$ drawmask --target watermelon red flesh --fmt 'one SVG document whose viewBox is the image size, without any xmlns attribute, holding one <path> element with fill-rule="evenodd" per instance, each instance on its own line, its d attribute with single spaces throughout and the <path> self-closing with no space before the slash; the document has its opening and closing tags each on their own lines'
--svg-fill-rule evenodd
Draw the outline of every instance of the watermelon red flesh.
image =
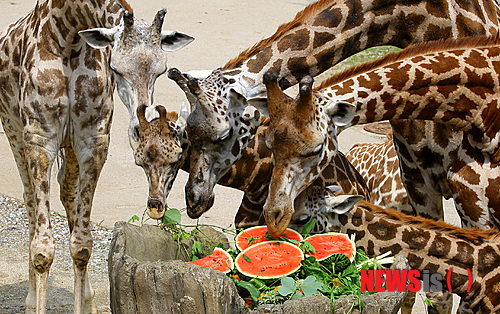
<svg viewBox="0 0 500 314">
<path fill-rule="evenodd" d="M 268 231 L 267 226 L 257 226 L 245 230 L 238 234 L 235 239 L 235 244 L 237 248 L 241 251 L 245 250 L 248 247 L 254 244 L 262 242 L 269 241 L 266 237 L 266 232 Z M 287 229 L 282 237 L 294 240 L 301 241 L 303 240 L 301 235 L 297 232 L 291 229 Z"/>
<path fill-rule="evenodd" d="M 355 252 L 355 244 L 349 239 L 348 235 L 339 233 L 329 233 L 325 234 L 320 234 L 314 235 L 303 240 L 310 243 L 317 251 L 306 255 L 313 256 L 319 261 L 325 259 L 334 254 L 341 253 L 345 255 L 352 261 L 354 260 Z"/>
<path fill-rule="evenodd" d="M 230 271 L 234 267 L 234 263 L 231 256 L 224 250 L 219 248 L 215 248 L 212 254 L 203 258 L 199 259 L 195 261 L 190 261 L 188 262 L 199 266 L 203 268 L 210 268 L 226 273 Z"/>
<path fill-rule="evenodd" d="M 292 273 L 298 270 L 301 266 L 301 262 L 304 258 L 302 251 L 296 246 L 288 242 L 274 241 L 269 241 L 267 242 L 263 242 L 250 246 L 236 257 L 235 263 L 236 267 L 241 273 L 250 277 L 265 279 L 278 278 Z"/>
</svg>

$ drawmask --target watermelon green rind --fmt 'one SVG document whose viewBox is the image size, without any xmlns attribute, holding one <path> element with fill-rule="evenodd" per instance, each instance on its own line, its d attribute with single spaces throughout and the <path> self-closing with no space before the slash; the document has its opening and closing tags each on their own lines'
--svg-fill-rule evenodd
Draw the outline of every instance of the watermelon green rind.
<svg viewBox="0 0 500 314">
<path fill-rule="evenodd" d="M 245 250 L 245 249 L 254 244 L 269 241 L 265 236 L 267 230 L 267 226 L 257 226 L 246 229 L 238 234 L 235 238 L 235 244 L 237 248 L 241 251 Z M 282 236 L 290 239 L 299 241 L 303 241 L 302 235 L 296 231 L 291 229 L 286 229 L 285 233 Z"/>
<path fill-rule="evenodd" d="M 345 254 L 351 262 L 354 260 L 356 251 L 355 243 L 351 240 L 347 234 L 339 233 L 335 233 L 331 232 L 333 233 L 318 234 L 308 237 L 303 241 L 308 242 L 316 249 L 316 252 L 314 253 L 307 254 L 307 256 L 314 256 L 319 262 L 329 257 L 334 254 L 341 253 Z M 335 246 L 337 248 L 331 248 L 332 252 L 328 252 L 329 247 L 329 243 L 334 241 L 329 241 L 328 238 L 332 238 L 336 236 L 339 240 L 341 239 L 343 243 Z M 321 241 L 327 246 L 323 249 L 321 248 L 318 241 Z"/>
<path fill-rule="evenodd" d="M 211 268 L 220 271 L 224 273 L 228 273 L 230 271 L 234 268 L 234 262 L 230 254 L 224 250 L 220 248 L 216 247 L 211 255 L 205 257 L 197 260 L 188 262 L 199 266 L 203 268 Z"/>
<path fill-rule="evenodd" d="M 293 273 L 300 269 L 302 260 L 304 259 L 304 255 L 301 249 L 297 246 L 288 242 L 280 241 L 265 241 L 250 246 L 239 254 L 235 260 L 235 266 L 239 272 L 246 276 L 261 279 L 270 279 L 279 278 Z"/>
</svg>

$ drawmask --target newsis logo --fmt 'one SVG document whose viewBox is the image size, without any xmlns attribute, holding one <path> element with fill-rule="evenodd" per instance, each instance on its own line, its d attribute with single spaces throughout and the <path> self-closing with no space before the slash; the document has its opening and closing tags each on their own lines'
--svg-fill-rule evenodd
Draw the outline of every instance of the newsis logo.
<svg viewBox="0 0 500 314">
<path fill-rule="evenodd" d="M 438 292 L 443 290 L 443 276 L 438 273 L 431 273 L 427 270 L 421 271 L 413 269 L 411 270 L 361 270 L 361 292 L 403 292 L 407 289 L 411 292 L 417 292 L 422 289 L 425 292 Z M 451 281 L 452 267 L 448 271 L 446 280 L 448 291 L 452 292 Z M 467 292 L 469 292 L 472 284 L 472 275 L 470 269 L 467 269 L 469 279 Z"/>
</svg>

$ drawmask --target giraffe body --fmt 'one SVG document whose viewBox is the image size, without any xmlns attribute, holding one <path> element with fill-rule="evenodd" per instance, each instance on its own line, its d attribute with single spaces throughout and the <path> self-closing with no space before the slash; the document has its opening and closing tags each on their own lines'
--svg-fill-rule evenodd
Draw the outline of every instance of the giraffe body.
<svg viewBox="0 0 500 314">
<path fill-rule="evenodd" d="M 284 89 L 296 83 L 305 74 L 316 75 L 349 56 L 370 47 L 382 45 L 393 45 L 403 48 L 413 43 L 453 37 L 461 37 L 482 34 L 492 34 L 498 30 L 497 9 L 493 1 L 455 1 L 451 0 L 407 2 L 377 1 L 364 0 L 356 1 L 340 1 L 322 0 L 312 4 L 298 14 L 294 20 L 279 27 L 276 33 L 243 52 L 224 66 L 198 81 L 186 74 L 177 73 L 171 76 L 183 90 L 191 104 L 191 115 L 187 122 L 187 128 L 191 135 L 192 150 L 190 175 L 186 186 L 188 215 L 196 217 L 210 206 L 214 185 L 237 160 L 255 132 L 260 119 L 250 107 L 258 108 L 267 115 L 267 102 L 262 74 L 271 69 L 278 73 L 280 87 Z M 419 159 L 404 158 L 404 162 L 409 161 L 421 174 L 422 179 L 433 176 L 426 173 Z M 445 157 L 450 149 L 444 147 L 435 153 Z M 396 133 L 399 146 L 404 146 L 397 136 L 410 137 L 401 131 Z M 432 129 L 432 125 L 423 124 L 421 134 Z M 244 111 L 250 112 L 249 120 L 241 122 Z M 442 211 L 442 204 L 438 206 L 430 211 Z M 414 204 L 429 203 L 420 199 Z M 243 141 L 236 135 L 244 135 Z M 192 79 L 191 87 L 186 83 Z M 427 142 L 432 142 L 434 138 L 428 138 Z M 423 206 L 423 210 L 429 211 L 428 207 Z M 441 217 L 442 213 L 433 216 Z M 199 126 L 203 120 L 203 128 Z M 419 138 L 422 143 L 425 139 Z"/>
<path fill-rule="evenodd" d="M 399 160 L 394 145 L 392 134 L 390 134 L 384 143 L 368 143 L 356 144 L 346 153 L 346 157 L 358 171 L 366 182 L 371 195 L 371 202 L 376 205 L 390 208 L 394 208 L 407 214 L 412 214 L 413 210 L 409 203 L 408 196 L 400 175 Z"/>
<path fill-rule="evenodd" d="M 90 230 L 90 217 L 92 202 L 98 178 L 107 156 L 113 101 L 114 80 L 108 64 L 112 58 L 109 49 L 96 50 L 85 43 L 78 32 L 91 28 L 108 29 L 109 41 L 114 41 L 116 35 L 117 43 L 124 38 L 123 33 L 135 29 L 132 13 L 124 14 L 124 8 L 131 11 L 130 6 L 125 2 L 120 3 L 113 0 L 93 1 L 76 0 L 72 1 L 47 0 L 37 2 L 34 10 L 8 27 L 0 37 L 0 85 L 0 118 L 11 147 L 24 187 L 24 199 L 28 213 L 30 241 L 29 274 L 29 288 L 26 304 L 26 312 L 46 313 L 48 273 L 54 257 L 54 241 L 51 230 L 49 197 L 50 175 L 53 163 L 59 152 L 62 162 L 58 177 L 61 191 L 61 199 L 66 211 L 70 233 L 70 253 L 73 259 L 75 276 L 74 297 L 74 313 L 96 313 L 96 308 L 93 299 L 93 291 L 88 280 L 87 266 L 92 250 L 92 238 Z M 131 87 L 119 82 L 119 88 L 128 91 Z"/>
<path fill-rule="evenodd" d="M 294 214 L 294 218 L 306 216 L 317 219 L 320 232 L 341 232 L 356 235 L 356 246 L 363 249 L 370 256 L 376 256 L 389 251 L 394 255 L 400 254 L 406 257 L 412 269 L 425 270 L 443 275 L 443 287 L 447 287 L 446 280 L 449 268 L 453 269 L 451 277 L 451 287 L 453 292 L 458 294 L 474 313 L 495 313 L 500 311 L 500 295 L 498 290 L 500 278 L 500 240 L 498 230 L 464 229 L 449 225 L 441 221 L 437 221 L 406 215 L 393 209 L 388 209 L 377 206 L 365 201 L 358 201 L 362 197 L 345 195 L 337 196 L 329 190 L 324 189 L 318 192 L 319 197 L 315 212 L 308 212 L 308 208 L 302 207 Z M 467 269 L 471 269 L 472 279 L 470 292 L 467 292 L 469 278 Z"/>
<path fill-rule="evenodd" d="M 291 108 L 291 100 L 283 101 L 284 95 L 278 87 L 276 79 L 268 81 L 268 97 L 270 101 L 271 126 L 268 132 L 268 140 L 275 157 L 275 169 L 271 181 L 266 213 L 266 220 L 273 235 L 286 226 L 293 211 L 293 200 L 296 194 L 309 185 L 321 170 L 323 164 L 335 154 L 335 145 L 324 145 L 336 138 L 335 127 L 393 119 L 412 119 L 433 120 L 464 131 L 469 148 L 461 158 L 464 163 L 455 172 L 461 182 L 469 188 L 462 191 L 465 199 L 471 200 L 466 210 L 460 212 L 462 219 L 472 224 L 498 226 L 500 222 L 498 196 L 494 189 L 500 173 L 497 167 L 499 128 L 496 122 L 496 105 L 500 90 L 497 78 L 500 70 L 497 61 L 500 52 L 498 37 L 479 37 L 421 44 L 337 75 L 324 82 L 316 91 L 311 90 L 312 80 L 306 78 L 301 82 L 300 95 Z M 487 204 L 487 208 L 477 208 L 477 199 Z M 286 188 L 290 189 L 287 196 L 280 192 Z"/>
</svg>

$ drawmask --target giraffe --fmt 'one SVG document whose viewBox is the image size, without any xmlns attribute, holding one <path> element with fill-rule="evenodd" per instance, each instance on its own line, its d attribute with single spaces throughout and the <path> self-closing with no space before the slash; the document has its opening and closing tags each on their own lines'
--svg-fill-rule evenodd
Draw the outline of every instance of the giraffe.
<svg viewBox="0 0 500 314">
<path fill-rule="evenodd" d="M 356 235 L 356 246 L 363 249 L 370 256 L 376 256 L 389 251 L 394 255 L 400 254 L 406 257 L 412 269 L 423 270 L 441 274 L 443 279 L 443 287 L 448 287 L 445 282 L 449 269 L 452 268 L 451 285 L 452 292 L 458 294 L 474 313 L 497 313 L 500 309 L 500 234 L 498 229 L 481 230 L 477 228 L 467 229 L 459 228 L 440 221 L 407 215 L 391 208 L 384 208 L 363 200 L 362 196 L 346 195 L 337 195 L 331 190 L 322 188 L 317 194 L 315 206 L 299 207 L 292 220 L 302 225 L 310 219 L 315 218 L 318 232 L 339 232 Z M 469 268 L 473 278 L 469 279 L 468 269 Z M 467 291 L 470 279 L 470 291 Z"/>
<path fill-rule="evenodd" d="M 61 199 L 66 211 L 70 231 L 69 250 L 73 259 L 75 279 L 74 292 L 74 313 L 96 313 L 97 309 L 93 300 L 94 293 L 88 279 L 87 266 L 92 250 L 92 236 L 90 230 L 90 217 L 92 201 L 99 175 L 107 156 L 113 101 L 114 80 L 108 62 L 118 62 L 116 57 L 120 51 L 127 52 L 121 45 L 122 41 L 137 38 L 137 30 L 146 29 L 144 25 L 135 25 L 131 6 L 124 1 L 107 0 L 97 1 L 76 0 L 72 1 L 49 0 L 37 2 L 35 8 L 28 14 L 12 24 L 0 36 L 0 85 L 0 118 L 13 153 L 24 188 L 24 199 L 28 214 L 29 226 L 29 287 L 26 302 L 26 312 L 46 313 L 48 275 L 54 256 L 54 240 L 51 229 L 49 196 L 50 173 L 58 152 L 62 161 L 58 177 L 61 191 Z M 108 30 L 105 37 L 115 39 L 113 53 L 110 49 L 95 50 L 82 40 L 80 31 L 96 27 Z M 140 86 L 140 81 L 150 79 L 146 75 L 135 82 L 139 88 L 135 89 L 118 79 L 118 89 L 123 91 L 121 96 L 134 94 L 149 85 Z M 148 29 L 158 29 L 165 13 L 161 10 L 156 17 L 156 25 Z M 128 81 L 131 74 L 123 74 Z M 141 45 L 139 40 L 130 45 Z M 127 66 L 137 66 L 137 61 Z M 121 66 L 121 71 L 128 68 Z"/>
<path fill-rule="evenodd" d="M 371 202 L 375 205 L 386 207 L 393 208 L 408 214 L 413 214 L 413 210 L 409 203 L 408 196 L 400 175 L 399 160 L 394 145 L 392 131 L 387 137 L 386 141 L 382 143 L 360 143 L 353 145 L 345 155 L 347 158 L 363 177 L 369 189 L 371 196 Z"/>
<path fill-rule="evenodd" d="M 182 105 L 179 116 L 174 112 L 166 112 L 165 108 L 161 106 L 156 107 L 159 117 L 148 122 L 146 118 L 146 106 L 140 106 L 137 113 L 140 123 L 140 139 L 138 147 L 134 155 L 136 164 L 144 169 L 149 185 L 149 193 L 146 212 L 152 219 L 158 219 L 163 216 L 166 205 L 166 199 L 179 169 L 189 171 L 189 161 L 187 157 L 190 153 L 189 140 L 184 130 L 187 111 Z M 265 133 L 270 119 L 265 119 L 258 129 L 255 136 L 249 144 L 241 157 L 218 183 L 245 192 L 243 199 L 235 218 L 235 224 L 237 228 L 245 228 L 265 223 L 262 213 L 262 207 L 265 202 L 268 192 L 268 185 L 273 166 L 271 152 L 265 145 Z M 370 198 L 365 182 L 356 170 L 348 161 L 343 154 L 339 154 L 312 185 L 321 187 L 334 184 L 341 186 L 344 193 L 353 194 L 362 194 L 366 199 Z M 306 191 L 298 198 L 297 202 L 306 202 L 310 192 Z"/>
<path fill-rule="evenodd" d="M 322 0 L 308 6 L 290 22 L 280 26 L 274 34 L 256 44 L 211 73 L 199 71 L 181 74 L 178 70 L 169 75 L 185 93 L 191 105 L 191 114 L 186 125 L 191 141 L 191 171 L 186 187 L 186 200 L 189 217 L 196 218 L 210 206 L 215 184 L 241 156 L 250 139 L 254 135 L 261 118 L 256 109 L 267 115 L 267 103 L 263 75 L 268 69 L 278 72 L 280 88 L 284 89 L 296 84 L 304 74 L 315 76 L 351 55 L 367 48 L 382 45 L 391 45 L 403 48 L 414 43 L 452 37 L 456 38 L 481 34 L 491 34 L 498 31 L 497 8 L 492 0 L 475 0 L 471 1 L 455 0 L 405 2 L 362 0 L 356 1 L 348 0 Z M 434 142 L 433 132 L 420 132 L 429 136 L 417 140 Z M 413 160 L 402 158 L 403 162 L 415 162 L 428 155 L 420 154 Z M 438 149 L 437 155 L 445 155 L 454 148 Z M 425 163 L 421 170 L 422 180 L 433 175 L 425 174 Z M 414 145 L 406 149 L 411 153 L 413 149 L 422 148 Z M 400 135 L 397 131 L 396 141 L 401 147 Z M 407 134 L 401 133 L 405 139 L 411 137 Z M 423 188 L 425 182 L 416 182 Z M 424 125 L 426 130 L 433 126 Z"/>
<path fill-rule="evenodd" d="M 311 183 L 324 166 L 336 153 L 336 126 L 343 127 L 351 125 L 394 119 L 412 119 L 433 120 L 463 130 L 470 146 L 461 163 L 455 165 L 448 171 L 455 174 L 454 182 L 461 185 L 457 197 L 468 206 L 459 211 L 463 221 L 476 226 L 500 226 L 499 200 L 497 191 L 499 172 L 497 166 L 499 159 L 498 141 L 500 134 L 496 120 L 496 103 L 500 87 L 497 79 L 500 68 L 496 61 L 500 53 L 500 38 L 496 35 L 471 37 L 457 40 L 436 41 L 414 46 L 333 76 L 319 86 L 317 90 L 312 89 L 312 78 L 308 75 L 300 82 L 300 95 L 293 101 L 280 90 L 277 80 L 278 75 L 270 70 L 265 76 L 268 94 L 271 123 L 266 136 L 266 143 L 273 151 L 275 163 L 267 201 L 264 208 L 267 223 L 271 234 L 281 234 L 289 223 L 294 210 L 293 198 Z M 475 203 L 482 199 L 487 205 L 484 210 Z"/>
</svg>

